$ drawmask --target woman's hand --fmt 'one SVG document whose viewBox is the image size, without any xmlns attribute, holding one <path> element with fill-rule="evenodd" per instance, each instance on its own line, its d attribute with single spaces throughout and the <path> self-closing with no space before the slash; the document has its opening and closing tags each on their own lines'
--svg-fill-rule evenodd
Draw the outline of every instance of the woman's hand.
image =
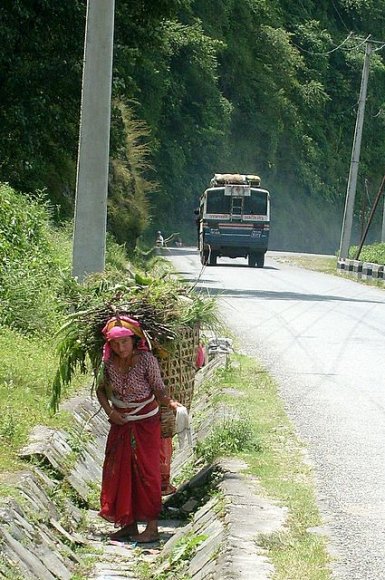
<svg viewBox="0 0 385 580">
<path fill-rule="evenodd" d="M 126 423 L 125 422 L 120 413 L 115 409 L 114 409 L 109 413 L 108 418 L 110 422 L 116 425 L 123 425 Z"/>
</svg>

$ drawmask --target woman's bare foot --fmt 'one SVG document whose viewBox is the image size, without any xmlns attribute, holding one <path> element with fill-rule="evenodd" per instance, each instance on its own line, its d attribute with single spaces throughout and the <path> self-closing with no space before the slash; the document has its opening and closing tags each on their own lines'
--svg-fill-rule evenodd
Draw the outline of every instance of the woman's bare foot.
<svg viewBox="0 0 385 580">
<path fill-rule="evenodd" d="M 162 491 L 162 496 L 164 496 L 172 494 L 176 492 L 176 487 L 171 484 L 169 484 L 163 488 Z"/>
<path fill-rule="evenodd" d="M 138 529 L 138 527 L 136 523 L 132 523 L 123 527 L 109 536 L 111 540 L 116 540 L 129 537 L 136 536 L 139 534 Z"/>
<path fill-rule="evenodd" d="M 136 535 L 131 535 L 130 538 L 134 541 L 138 543 L 150 543 L 159 541 L 159 534 L 157 522 L 156 520 L 148 522 L 145 530 L 141 533 Z"/>
<path fill-rule="evenodd" d="M 130 535 L 130 539 L 135 542 L 140 543 L 154 543 L 159 541 L 159 533 L 155 534 L 144 531 L 143 532 L 135 536 L 134 535 Z"/>
</svg>

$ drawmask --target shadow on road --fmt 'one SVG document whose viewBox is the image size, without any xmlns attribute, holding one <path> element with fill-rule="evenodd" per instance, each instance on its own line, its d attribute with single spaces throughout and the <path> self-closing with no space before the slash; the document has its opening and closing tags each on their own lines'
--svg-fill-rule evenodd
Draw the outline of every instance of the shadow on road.
<svg viewBox="0 0 385 580">
<path fill-rule="evenodd" d="M 178 248 L 165 246 L 161 249 L 163 254 L 166 255 L 179 256 L 194 255 L 198 256 L 199 254 L 198 250 L 191 247 L 192 248 Z"/>
<path fill-rule="evenodd" d="M 273 266 L 266 266 L 266 264 L 263 268 L 251 267 L 246 263 L 245 264 L 231 263 L 222 263 L 218 262 L 215 266 L 209 266 L 210 270 L 213 268 L 215 269 L 219 267 L 232 268 L 246 268 L 251 271 L 261 271 L 261 272 L 265 270 L 278 270 L 280 269 Z"/>
<path fill-rule="evenodd" d="M 199 257 L 199 251 L 192 247 L 181 248 L 171 247 L 164 247 L 162 250 L 164 255 L 175 256 L 179 256 L 194 255 Z M 250 268 L 245 260 L 245 263 L 241 264 L 237 263 L 223 262 L 224 263 L 219 262 L 214 266 L 207 266 L 205 267 L 214 268 L 222 267 L 231 268 L 246 268 L 256 270 L 259 268 Z M 271 266 L 264 266 L 263 270 L 276 270 L 280 268 L 278 268 Z"/>
<path fill-rule="evenodd" d="M 208 285 L 216 283 L 212 280 L 204 279 L 200 277 L 190 277 L 191 272 L 179 272 L 180 275 L 185 276 L 185 281 L 195 284 L 196 291 L 202 291 L 219 297 L 223 297 L 227 296 L 244 298 L 249 297 L 258 297 L 269 300 L 285 300 L 322 302 L 335 301 L 351 303 L 385 304 L 385 300 L 373 300 L 353 298 L 331 295 L 310 294 L 295 292 L 286 292 L 251 289 L 227 289 L 211 287 Z M 281 269 L 273 266 L 266 266 L 262 269 L 255 268 L 251 268 L 246 264 L 230 264 L 219 264 L 209 268 L 208 272 L 217 268 L 223 267 L 228 268 L 246 268 L 252 271 L 256 271 L 260 270 L 260 274 L 265 270 L 277 270 Z M 196 255 L 199 253 L 194 247 L 188 248 L 168 248 L 171 255 Z"/>
<path fill-rule="evenodd" d="M 329 295 L 307 294 L 303 293 L 289 292 L 270 291 L 247 289 L 242 290 L 236 289 L 232 289 L 214 288 L 197 284 L 196 286 L 196 290 L 201 290 L 220 297 L 222 296 L 241 297 L 249 297 L 258 298 L 258 297 L 269 300 L 289 300 L 322 302 L 335 301 L 354 303 L 360 303 L 381 304 L 385 305 L 385 301 L 381 301 L 362 299 L 348 298 L 339 296 Z"/>
</svg>

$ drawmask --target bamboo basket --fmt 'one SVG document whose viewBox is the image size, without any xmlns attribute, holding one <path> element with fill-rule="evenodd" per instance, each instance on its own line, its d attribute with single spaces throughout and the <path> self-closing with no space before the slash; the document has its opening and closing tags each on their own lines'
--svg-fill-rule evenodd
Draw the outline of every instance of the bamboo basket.
<svg viewBox="0 0 385 580">
<path fill-rule="evenodd" d="M 189 410 L 191 406 L 194 391 L 194 387 L 196 368 L 196 356 L 199 343 L 199 325 L 192 327 L 183 327 L 178 331 L 175 345 L 171 354 L 157 357 L 159 364 L 163 380 L 170 396 L 179 402 Z M 175 416 L 172 410 L 165 408 L 161 408 L 161 423 L 162 437 L 172 437 L 175 430 Z"/>
</svg>

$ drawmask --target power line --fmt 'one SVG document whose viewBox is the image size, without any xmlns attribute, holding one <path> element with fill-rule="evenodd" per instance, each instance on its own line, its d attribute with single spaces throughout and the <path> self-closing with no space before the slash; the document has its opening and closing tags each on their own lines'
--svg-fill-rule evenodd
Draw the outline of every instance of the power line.
<svg viewBox="0 0 385 580">
<path fill-rule="evenodd" d="M 368 37 L 362 40 L 359 44 L 349 48 L 350 47 L 345 47 L 344 50 L 348 51 L 355 50 L 359 48 L 367 42 L 368 42 L 370 38 L 370 34 Z"/>
<path fill-rule="evenodd" d="M 373 50 L 373 52 L 376 52 L 381 50 L 385 47 L 385 43 L 384 42 L 381 46 Z"/>
<path fill-rule="evenodd" d="M 327 56 L 332 53 L 338 50 L 352 37 L 353 33 L 349 32 L 348 36 L 337 46 L 329 51 L 323 52 L 313 52 L 303 48 L 298 45 L 294 43 L 291 43 L 298 48 L 298 49 L 311 55 L 318 56 Z"/>
<path fill-rule="evenodd" d="M 337 46 L 332 49 L 328 51 L 322 52 L 316 52 L 310 51 L 300 46 L 293 42 L 291 43 L 301 51 L 314 56 L 327 56 L 343 48 L 344 51 L 351 51 L 359 49 L 362 46 L 369 41 L 373 44 L 377 44 L 381 45 L 377 48 L 372 50 L 372 52 L 376 52 L 383 49 L 385 46 L 385 42 L 381 41 L 376 41 L 371 39 L 371 35 L 369 35 L 365 38 L 354 36 L 354 32 L 349 32 L 348 36 Z M 361 41 L 354 46 L 350 47 L 344 45 L 351 39 L 354 40 Z"/>
<path fill-rule="evenodd" d="M 384 41 L 375 40 L 371 38 L 371 35 L 368 35 L 368 37 L 364 39 L 364 38 L 358 36 L 354 37 L 357 39 L 355 40 L 363 40 L 365 42 L 369 40 L 370 38 L 370 43 L 373 44 L 378 44 L 383 45 L 384 43 Z"/>
<path fill-rule="evenodd" d="M 335 0 L 332 0 L 332 3 L 335 10 L 341 22 L 347 31 L 349 31 L 349 30 L 344 21 L 334 1 Z"/>
</svg>

